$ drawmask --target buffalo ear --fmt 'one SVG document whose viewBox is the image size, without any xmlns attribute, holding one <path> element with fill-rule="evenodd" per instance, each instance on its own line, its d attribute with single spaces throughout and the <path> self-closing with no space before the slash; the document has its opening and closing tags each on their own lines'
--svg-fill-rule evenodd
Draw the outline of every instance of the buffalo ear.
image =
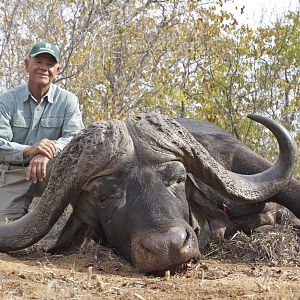
<svg viewBox="0 0 300 300">
<path fill-rule="evenodd" d="M 83 222 L 80 218 L 73 214 L 71 215 L 60 233 L 58 239 L 55 244 L 55 245 L 48 249 L 47 252 L 52 253 L 61 253 L 75 251 L 81 248 L 91 236 L 92 231 L 89 225 Z"/>
<path fill-rule="evenodd" d="M 90 205 L 89 197 L 91 196 L 89 192 L 82 191 L 77 198 L 75 203 L 72 203 L 73 208 L 73 212 L 70 216 L 59 235 L 57 242 L 47 252 L 53 253 L 57 253 L 75 251 L 83 247 L 85 243 L 92 239 L 100 243 L 104 244 L 106 243 L 104 234 L 103 234 L 101 225 L 96 222 L 98 221 L 92 218 L 94 214 L 94 207 Z"/>
<path fill-rule="evenodd" d="M 224 211 L 219 208 L 220 204 L 219 202 L 223 200 L 222 196 L 221 196 L 199 180 L 199 179 L 188 173 L 186 184 L 186 189 L 187 199 L 189 203 L 190 211 L 190 224 L 195 231 L 198 236 L 199 242 L 201 248 L 211 240 L 218 241 L 222 241 L 227 227 L 229 223 L 228 217 Z"/>
</svg>

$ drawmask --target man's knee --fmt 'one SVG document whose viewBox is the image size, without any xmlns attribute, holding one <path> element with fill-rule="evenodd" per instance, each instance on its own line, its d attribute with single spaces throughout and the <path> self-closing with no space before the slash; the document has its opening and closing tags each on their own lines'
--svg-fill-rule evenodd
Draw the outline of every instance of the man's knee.
<svg viewBox="0 0 300 300">
<path fill-rule="evenodd" d="M 27 213 L 30 205 L 34 197 L 40 197 L 43 193 L 47 185 L 49 176 L 52 170 L 55 159 L 49 161 L 47 168 L 47 177 L 42 181 L 32 185 L 32 182 L 25 179 L 25 168 L 15 168 L 11 170 L 5 170 L 1 175 L 3 178 L 3 182 L 0 186 L 0 222 L 7 220 L 13 220 L 18 219 Z"/>
</svg>

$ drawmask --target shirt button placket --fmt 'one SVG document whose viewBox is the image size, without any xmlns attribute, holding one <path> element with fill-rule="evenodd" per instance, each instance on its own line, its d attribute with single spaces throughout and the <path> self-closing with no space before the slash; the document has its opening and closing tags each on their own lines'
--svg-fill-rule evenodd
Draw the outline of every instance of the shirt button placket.
<svg viewBox="0 0 300 300">
<path fill-rule="evenodd" d="M 37 126 L 39 122 L 41 117 L 40 112 L 41 114 L 41 109 L 40 104 L 35 108 L 34 112 L 32 126 L 32 131 L 30 137 L 30 144 L 34 144 L 36 142 L 35 140 L 37 132 L 37 130 L 38 126 Z"/>
</svg>

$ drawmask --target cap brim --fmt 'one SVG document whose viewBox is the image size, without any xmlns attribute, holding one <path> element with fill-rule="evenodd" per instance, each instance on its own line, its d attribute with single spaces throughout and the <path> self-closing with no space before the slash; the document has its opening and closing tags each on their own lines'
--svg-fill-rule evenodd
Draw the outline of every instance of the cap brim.
<svg viewBox="0 0 300 300">
<path fill-rule="evenodd" d="M 45 50 L 41 50 L 43 51 L 40 51 L 36 53 L 30 55 L 31 59 L 33 57 L 35 57 L 40 54 L 47 53 L 51 55 L 56 61 L 57 63 L 58 61 L 58 60 L 54 54 L 50 51 Z"/>
</svg>

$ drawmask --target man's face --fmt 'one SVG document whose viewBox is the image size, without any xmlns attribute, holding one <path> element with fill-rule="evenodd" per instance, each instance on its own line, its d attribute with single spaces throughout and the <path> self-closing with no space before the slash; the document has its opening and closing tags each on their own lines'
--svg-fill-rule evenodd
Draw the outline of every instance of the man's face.
<svg viewBox="0 0 300 300">
<path fill-rule="evenodd" d="M 53 56 L 47 53 L 43 53 L 41 54 L 40 54 L 35 57 L 27 59 L 25 61 L 26 72 L 28 73 L 29 77 L 29 82 L 36 85 L 41 86 L 47 86 L 51 84 L 53 82 L 60 70 L 60 66 L 56 61 Z"/>
</svg>

